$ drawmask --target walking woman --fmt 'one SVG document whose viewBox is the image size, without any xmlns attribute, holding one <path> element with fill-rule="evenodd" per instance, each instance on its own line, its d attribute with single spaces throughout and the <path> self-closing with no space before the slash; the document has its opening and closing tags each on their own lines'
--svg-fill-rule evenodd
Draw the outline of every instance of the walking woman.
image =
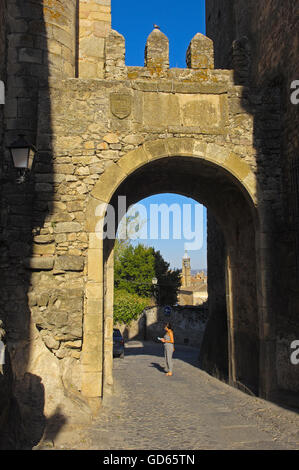
<svg viewBox="0 0 299 470">
<path fill-rule="evenodd" d="M 164 330 L 167 332 L 161 340 L 164 344 L 164 352 L 166 364 L 167 371 L 166 375 L 168 376 L 172 376 L 173 374 L 173 365 L 172 358 L 174 350 L 174 336 L 172 328 L 170 323 L 168 321 L 164 326 Z"/>
</svg>

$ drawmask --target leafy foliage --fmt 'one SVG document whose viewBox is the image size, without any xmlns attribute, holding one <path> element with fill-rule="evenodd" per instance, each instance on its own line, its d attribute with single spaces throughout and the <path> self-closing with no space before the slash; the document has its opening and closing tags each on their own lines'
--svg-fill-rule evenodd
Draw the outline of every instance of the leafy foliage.
<svg viewBox="0 0 299 470">
<path fill-rule="evenodd" d="M 179 290 L 181 283 L 181 277 L 180 270 L 169 270 L 170 265 L 163 258 L 160 252 L 153 250 L 153 253 L 155 261 L 155 273 L 158 280 L 159 292 L 159 305 L 174 305 L 177 301 L 178 290 Z"/>
<path fill-rule="evenodd" d="M 145 308 L 149 305 L 150 301 L 148 298 L 143 298 L 136 294 L 130 293 L 124 290 L 115 290 L 114 301 L 114 324 L 124 324 L 129 325 L 132 321 L 137 319 L 142 313 Z"/>
<path fill-rule="evenodd" d="M 153 292 L 152 285 L 152 280 L 155 276 L 155 260 L 153 254 L 153 249 L 140 244 L 136 247 L 129 245 L 120 253 L 118 258 L 115 261 L 115 289 L 124 290 L 130 293 L 135 293 L 143 297 L 151 297 Z"/>
<path fill-rule="evenodd" d="M 131 245 L 124 246 L 118 251 L 118 255 L 115 260 L 115 288 L 121 290 L 131 293 L 135 293 L 143 297 L 152 297 L 154 292 L 152 280 L 155 276 L 158 280 L 157 291 L 157 300 L 160 305 L 174 305 L 177 301 L 177 293 L 180 286 L 180 270 L 171 271 L 167 262 L 163 258 L 160 252 L 151 247 L 146 247 L 140 243 L 138 246 L 134 247 Z"/>
</svg>

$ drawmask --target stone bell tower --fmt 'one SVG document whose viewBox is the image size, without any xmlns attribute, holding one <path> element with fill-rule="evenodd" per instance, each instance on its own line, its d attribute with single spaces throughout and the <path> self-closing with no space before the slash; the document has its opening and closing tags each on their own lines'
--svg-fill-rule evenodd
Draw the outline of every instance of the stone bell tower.
<svg viewBox="0 0 299 470">
<path fill-rule="evenodd" d="M 191 284 L 191 263 L 190 258 L 186 250 L 182 261 L 182 287 L 189 287 Z"/>
</svg>

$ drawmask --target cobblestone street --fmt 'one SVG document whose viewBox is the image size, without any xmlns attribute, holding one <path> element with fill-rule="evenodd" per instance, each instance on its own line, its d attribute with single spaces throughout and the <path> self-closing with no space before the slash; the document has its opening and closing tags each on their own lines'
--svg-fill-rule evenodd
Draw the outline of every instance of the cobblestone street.
<svg viewBox="0 0 299 470">
<path fill-rule="evenodd" d="M 88 438 L 82 446 L 86 448 L 88 440 L 88 448 L 95 450 L 137 449 L 146 450 L 164 450 L 204 449 L 208 450 L 225 449 L 259 449 L 299 449 L 299 415 L 258 398 L 252 397 L 232 388 L 201 371 L 197 365 L 198 351 L 189 347 L 177 346 L 174 355 L 174 377 L 166 377 L 164 373 L 164 363 L 163 350 L 161 344 L 132 342 L 126 346 L 125 359 L 114 359 L 115 394 L 109 398 L 88 433 Z"/>
</svg>

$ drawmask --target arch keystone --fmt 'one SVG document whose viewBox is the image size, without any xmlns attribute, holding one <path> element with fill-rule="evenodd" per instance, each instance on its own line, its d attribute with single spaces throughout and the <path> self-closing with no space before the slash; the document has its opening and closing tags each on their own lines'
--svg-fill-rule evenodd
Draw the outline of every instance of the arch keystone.
<svg viewBox="0 0 299 470">
<path fill-rule="evenodd" d="M 193 156 L 194 152 L 194 148 L 195 140 L 192 138 L 168 138 L 167 141 L 168 151 L 170 156 Z"/>
</svg>

